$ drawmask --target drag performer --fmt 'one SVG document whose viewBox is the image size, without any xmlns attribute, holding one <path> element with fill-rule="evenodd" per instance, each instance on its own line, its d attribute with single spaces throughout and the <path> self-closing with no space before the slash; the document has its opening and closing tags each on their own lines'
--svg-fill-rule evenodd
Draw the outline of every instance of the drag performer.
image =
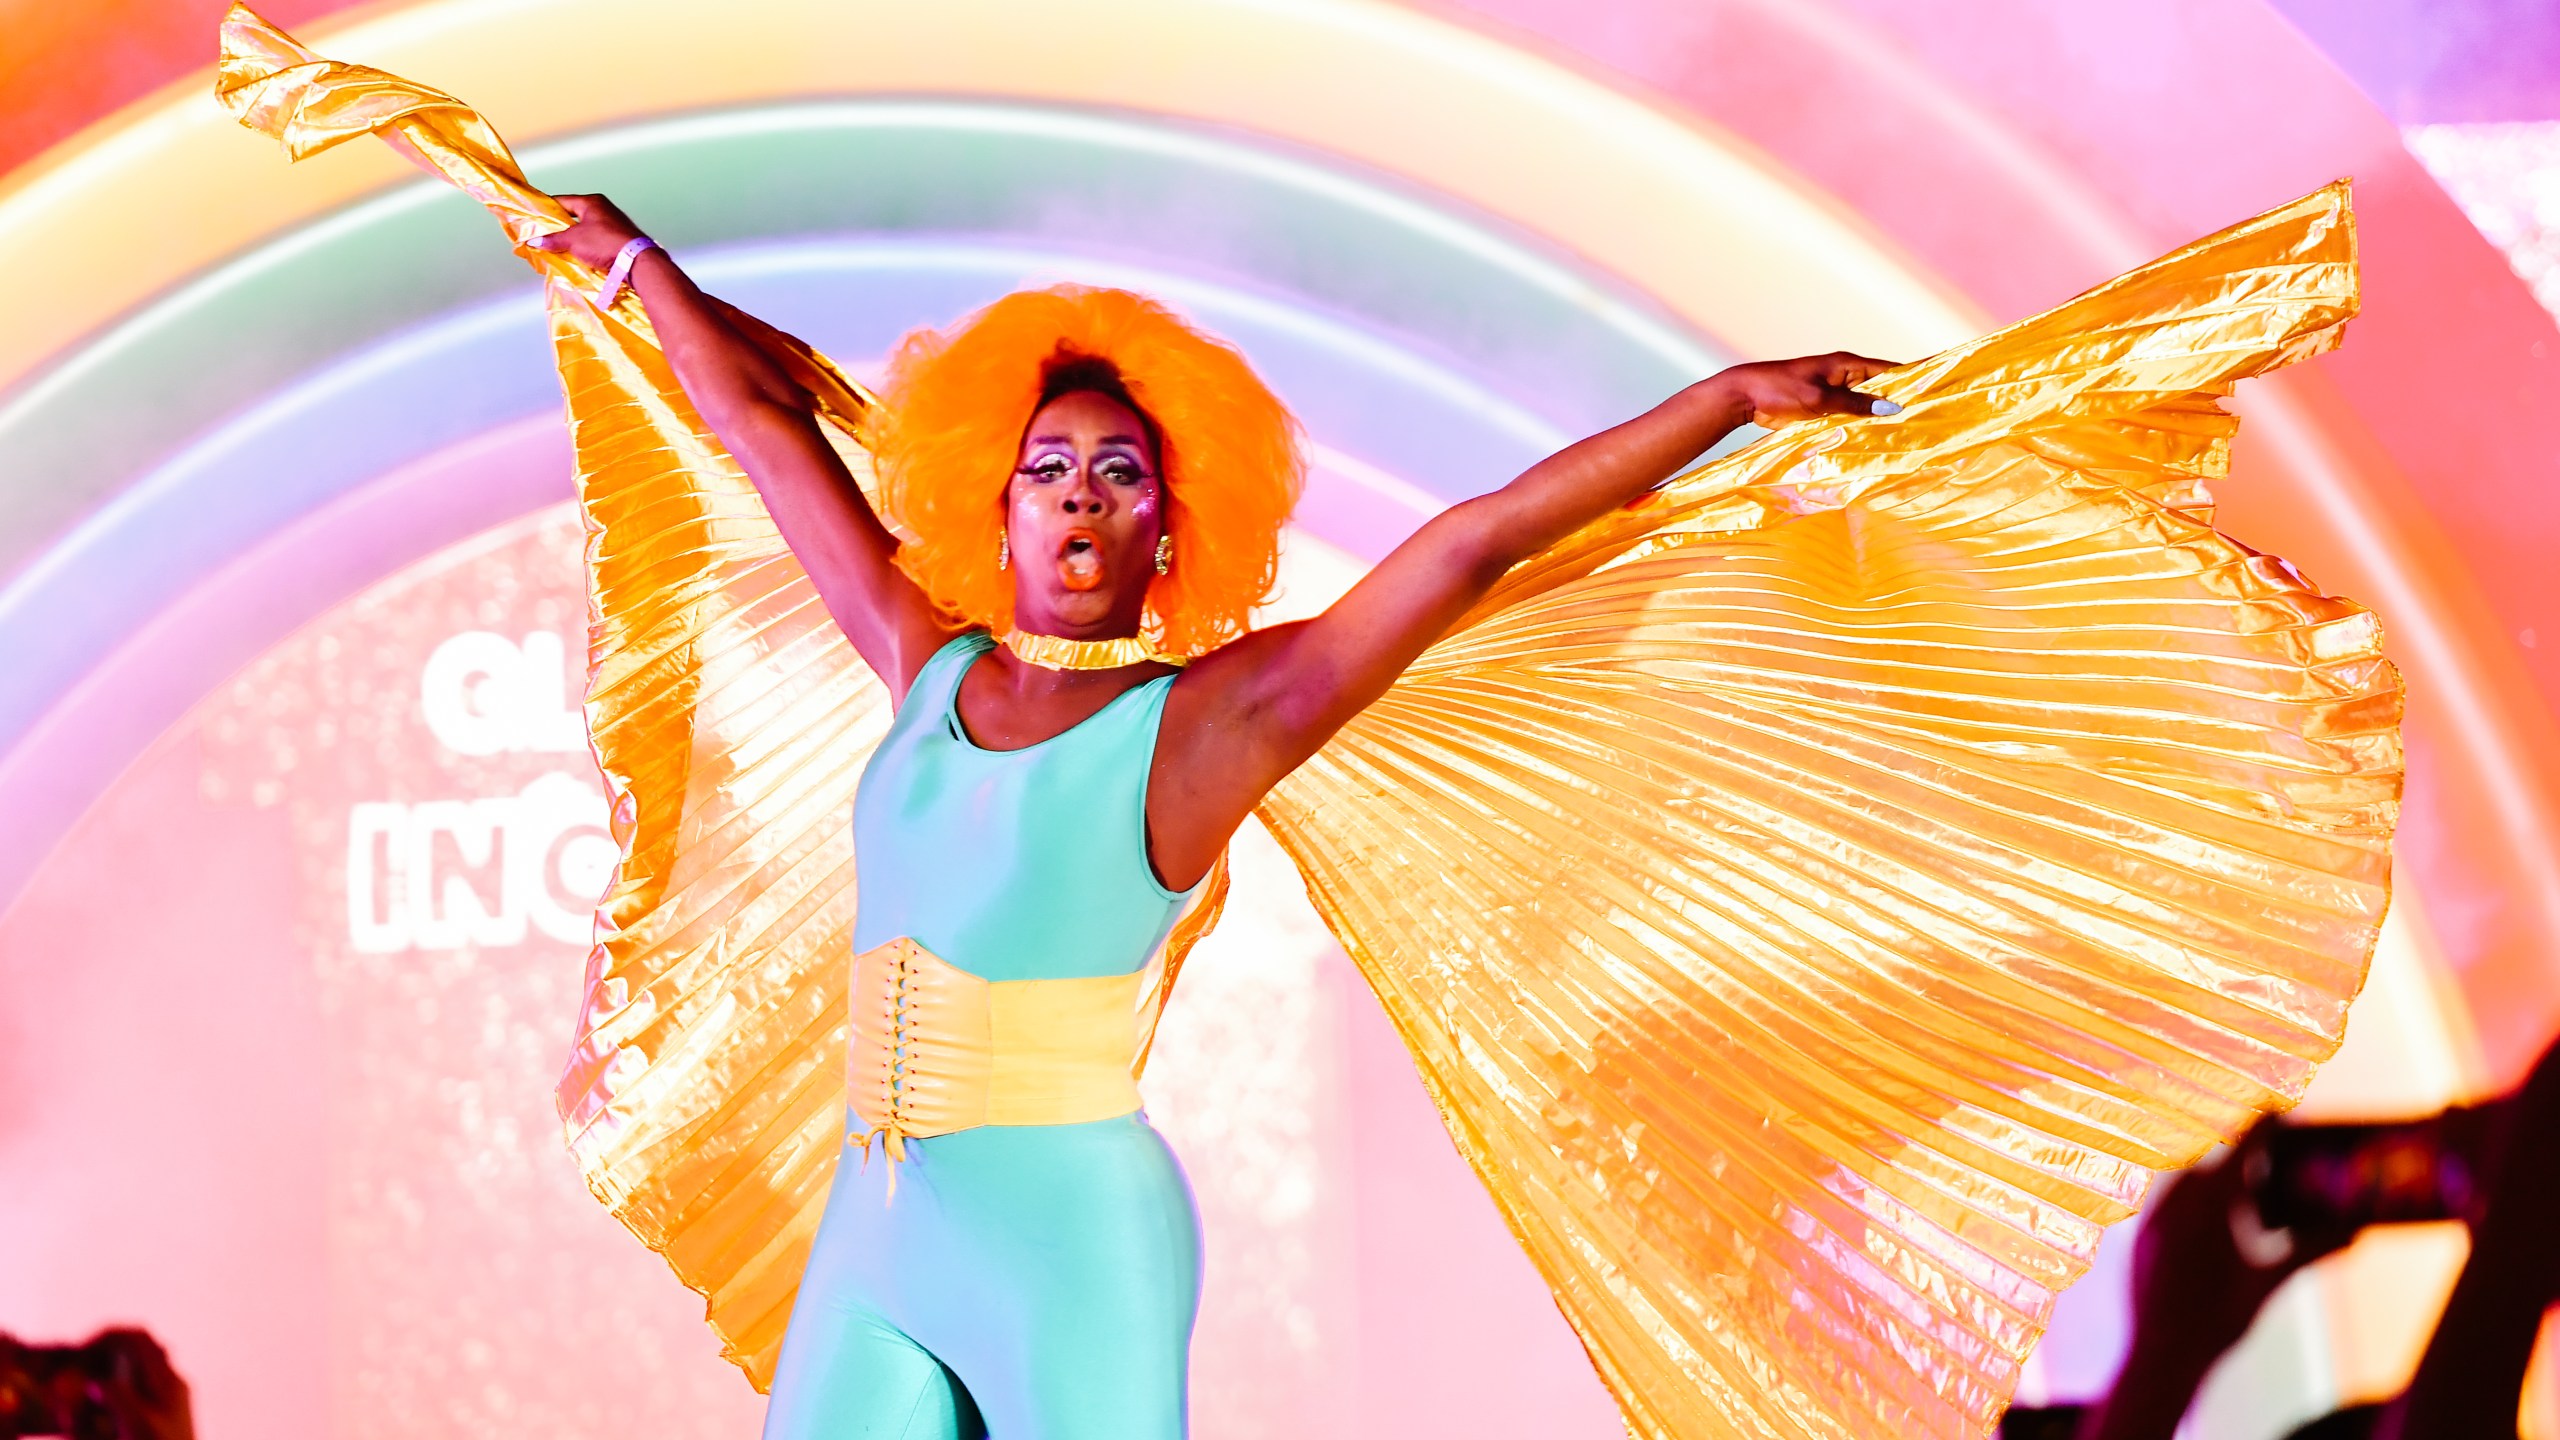
<svg viewBox="0 0 2560 1440">
<path fill-rule="evenodd" d="M 545 280 L 579 461 L 595 607 L 587 712 L 625 860 L 605 901 L 562 1112 L 593 1190 L 705 1297 L 730 1354 L 773 1393 L 767 1435 L 1177 1436 L 1198 1244 L 1181 1171 L 1140 1115 L 1136 1078 L 1184 953 L 1216 917 L 1227 839 L 1250 814 L 1271 829 L 1400 1031 L 1444 1116 L 1641 1436 L 1981 1435 L 2053 1303 L 2150 1179 L 2294 1098 L 2338 1040 L 2380 924 L 2399 775 L 2398 686 L 2370 615 L 2212 529 L 2206 485 L 2227 467 L 2232 384 L 2332 345 L 2354 307 L 2353 230 L 2342 185 L 2266 214 L 2010 329 L 1905 368 L 1845 355 L 1736 367 L 1432 520 L 1319 618 L 1254 630 L 1299 472 L 1294 423 L 1236 354 L 1138 295 L 1072 287 L 1008 296 L 948 332 L 910 337 L 875 398 L 806 346 L 709 298 L 610 204 L 531 191 L 493 131 L 449 96 L 312 54 L 240 9 L 225 26 L 223 102 L 298 154 L 376 132 L 489 206 Z M 1746 419 L 1777 433 L 1720 462 L 1673 472 Z"/>
<path fill-rule="evenodd" d="M 882 498 L 918 537 L 903 545 L 876 516 L 820 427 L 811 398 L 608 201 L 566 196 L 576 224 L 537 243 L 605 273 L 625 265 L 687 397 L 754 482 L 825 605 L 898 706 L 855 799 L 855 1112 L 907 1162 L 904 1204 L 892 1204 L 898 1172 L 841 1159 L 772 1390 L 768 1437 L 959 1435 L 971 1400 L 996 1436 L 1171 1437 L 1184 1433 L 1186 1363 L 1197 1292 L 1196 1219 L 1176 1159 L 1144 1120 L 1130 1072 L 1141 974 L 1248 814 L 1515 565 L 1654 486 L 1746 421 L 1772 426 L 1873 407 L 1851 387 L 1890 365 L 1844 354 L 1733 368 L 1429 521 L 1317 619 L 1247 631 L 1252 606 L 1268 600 L 1299 473 L 1294 421 L 1237 355 L 1130 292 L 1060 288 L 1001 299 L 953 333 L 911 336 L 894 360 L 886 400 L 896 420 L 879 452 Z M 922 1138 L 952 1091 L 1011 1089 L 1005 1024 L 982 1056 L 933 1029 L 946 991 L 1044 984 L 1033 1021 L 1043 1088 L 1000 1119 Z"/>
</svg>

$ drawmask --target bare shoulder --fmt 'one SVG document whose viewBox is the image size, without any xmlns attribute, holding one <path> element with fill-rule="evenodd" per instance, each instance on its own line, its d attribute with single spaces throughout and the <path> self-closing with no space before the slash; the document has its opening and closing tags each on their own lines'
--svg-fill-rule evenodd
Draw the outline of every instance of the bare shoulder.
<svg viewBox="0 0 2560 1440">
<path fill-rule="evenodd" d="M 893 616 L 887 627 L 891 644 L 885 665 L 874 664 L 874 673 L 889 690 L 893 711 L 900 708 L 925 667 L 971 627 L 952 625 L 929 612 L 920 616 Z"/>
</svg>

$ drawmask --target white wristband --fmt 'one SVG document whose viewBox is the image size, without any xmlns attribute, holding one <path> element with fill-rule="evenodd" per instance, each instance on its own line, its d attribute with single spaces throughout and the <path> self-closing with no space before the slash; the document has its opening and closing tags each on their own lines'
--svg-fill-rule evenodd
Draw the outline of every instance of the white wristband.
<svg viewBox="0 0 2560 1440">
<path fill-rule="evenodd" d="M 618 252 L 593 298 L 598 309 L 609 309 L 622 291 L 632 268 L 640 256 L 649 250 L 663 248 L 653 239 L 642 234 L 627 242 Z"/>
</svg>

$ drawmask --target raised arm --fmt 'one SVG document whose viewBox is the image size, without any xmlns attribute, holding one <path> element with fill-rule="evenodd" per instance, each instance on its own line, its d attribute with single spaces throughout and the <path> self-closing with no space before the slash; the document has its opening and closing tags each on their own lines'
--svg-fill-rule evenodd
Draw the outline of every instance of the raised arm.
<svg viewBox="0 0 2560 1440">
<path fill-rule="evenodd" d="M 1150 808 L 1156 854 L 1169 879 L 1180 880 L 1204 869 L 1261 796 L 1376 698 L 1508 570 L 1610 510 L 1654 488 L 1747 420 L 1770 426 L 1832 413 L 1870 414 L 1876 401 L 1852 388 L 1891 364 L 1843 353 L 1734 367 L 1682 391 L 1643 415 L 1586 439 L 1542 461 L 1499 490 L 1455 505 L 1426 523 L 1323 614 L 1311 620 L 1259 631 L 1198 661 L 1170 697 Z"/>
<path fill-rule="evenodd" d="M 871 668 L 901 700 L 917 671 L 953 633 L 922 592 L 892 563 L 897 544 L 822 433 L 811 398 L 691 280 L 662 248 L 642 253 L 630 278 L 689 401 L 755 484 L 784 539 L 804 567 L 830 613 Z M 538 243 L 602 270 L 640 230 L 602 196 L 559 196 L 578 223 Z"/>
</svg>

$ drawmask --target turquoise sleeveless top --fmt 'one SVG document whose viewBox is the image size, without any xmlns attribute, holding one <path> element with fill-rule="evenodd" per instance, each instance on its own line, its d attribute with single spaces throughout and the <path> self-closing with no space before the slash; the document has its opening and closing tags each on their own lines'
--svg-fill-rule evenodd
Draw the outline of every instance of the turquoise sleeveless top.
<svg viewBox="0 0 2560 1440">
<path fill-rule="evenodd" d="M 853 933 L 855 954 L 904 935 L 960 969 L 997 981 L 1129 974 L 1145 966 L 1192 896 L 1163 887 L 1146 851 L 1146 795 L 1163 705 L 1175 677 L 1162 677 L 1131 688 L 1070 729 L 1039 743 L 1011 751 L 984 750 L 968 737 L 956 712 L 959 684 L 971 665 L 995 643 L 982 631 L 957 636 L 924 665 L 859 783 L 853 814 L 858 907 Z"/>
</svg>

